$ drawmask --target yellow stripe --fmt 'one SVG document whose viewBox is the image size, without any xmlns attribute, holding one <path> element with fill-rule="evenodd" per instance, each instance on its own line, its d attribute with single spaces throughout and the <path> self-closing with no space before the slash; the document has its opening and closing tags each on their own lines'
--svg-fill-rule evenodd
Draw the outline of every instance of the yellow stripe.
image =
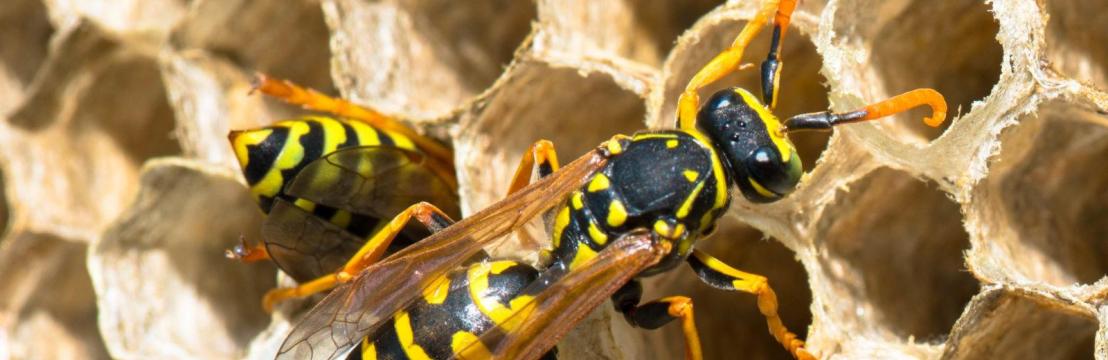
<svg viewBox="0 0 1108 360">
<path fill-rule="evenodd" d="M 586 263 L 597 256 L 597 252 L 594 251 L 585 244 L 578 244 L 576 252 L 574 257 L 571 262 L 569 267 L 571 271 L 578 269 L 582 265 Z"/>
<path fill-rule="evenodd" d="M 380 140 L 376 129 L 364 123 L 356 121 L 345 122 L 354 129 L 354 131 L 358 138 L 358 144 L 361 146 L 375 146 L 380 145 Z"/>
<path fill-rule="evenodd" d="M 394 318 L 396 332 L 404 352 L 411 360 L 430 360 L 430 358 L 424 350 L 418 344 L 414 343 L 414 335 L 409 315 L 407 311 L 399 311 Z"/>
<path fill-rule="evenodd" d="M 432 283 L 431 285 L 424 289 L 423 294 L 424 299 L 428 304 L 437 305 L 442 304 L 446 299 L 449 293 L 450 285 L 449 277 L 445 276 L 441 276 Z"/>
<path fill-rule="evenodd" d="M 752 178 L 748 177 L 747 180 L 760 195 L 770 198 L 775 198 L 779 196 L 776 194 L 763 187 L 763 186 Z"/>
<path fill-rule="evenodd" d="M 610 185 L 610 181 L 608 177 L 602 173 L 597 173 L 594 177 L 590 182 L 587 189 L 590 192 L 596 192 L 608 189 Z"/>
<path fill-rule="evenodd" d="M 488 275 L 494 270 L 501 271 L 515 265 L 515 261 L 504 260 L 493 262 L 483 262 L 470 266 L 467 272 L 470 295 L 478 309 L 492 320 L 494 324 L 509 332 L 516 328 L 528 315 L 512 316 L 517 309 L 521 309 L 532 300 L 532 296 L 521 295 L 509 300 L 509 307 L 504 306 L 494 298 L 490 292 Z"/>
<path fill-rule="evenodd" d="M 693 254 L 699 261 L 703 263 L 709 268 L 713 270 L 735 279 L 744 279 L 748 275 L 738 270 L 715 258 L 700 250 L 693 250 Z"/>
<path fill-rule="evenodd" d="M 595 223 L 590 222 L 588 232 L 591 239 L 598 244 L 603 245 L 607 243 L 608 237 L 603 231 L 601 231 Z"/>
<path fill-rule="evenodd" d="M 713 176 L 715 178 L 717 187 L 716 198 L 713 204 L 713 209 L 717 209 L 722 208 L 727 205 L 728 193 L 726 186 L 726 181 L 721 158 L 717 153 L 714 147 L 709 145 L 713 143 L 703 134 L 696 130 L 681 130 L 683 131 L 696 139 L 702 147 L 707 149 L 710 153 L 711 157 Z"/>
<path fill-rule="evenodd" d="M 246 147 L 253 145 L 257 145 L 263 142 L 272 134 L 273 130 L 270 128 L 265 128 L 261 129 L 244 131 L 239 134 L 232 145 L 236 156 L 243 170 L 247 167 L 249 160 L 249 151 Z"/>
<path fill-rule="evenodd" d="M 767 133 L 778 149 L 782 159 L 790 159 L 792 146 L 787 139 L 782 136 L 780 129 L 782 125 L 776 116 L 774 115 L 763 105 L 747 90 L 740 88 L 736 88 L 735 92 L 739 94 L 747 105 L 754 109 L 765 125 Z"/>
<path fill-rule="evenodd" d="M 288 139 L 285 143 L 274 163 L 263 177 L 261 181 L 251 188 L 252 193 L 257 197 L 265 196 L 270 197 L 276 196 L 283 187 L 285 180 L 282 175 L 281 171 L 293 168 L 302 162 L 305 150 L 300 143 L 300 138 L 309 131 L 307 124 L 301 121 L 278 122 L 278 124 L 287 124 L 289 129 L 288 134 Z"/>
<path fill-rule="evenodd" d="M 362 346 L 362 356 L 363 360 L 377 360 L 377 351 L 376 353 L 375 343 L 370 342 L 368 337 L 363 337 Z"/>
<path fill-rule="evenodd" d="M 344 210 L 338 210 L 332 217 L 330 220 L 331 223 L 341 228 L 347 228 L 350 224 L 353 215 L 349 212 Z"/>
<path fill-rule="evenodd" d="M 316 205 L 310 201 L 302 198 L 296 198 L 294 201 L 294 205 L 303 210 L 307 212 L 311 212 L 314 211 Z"/>
<path fill-rule="evenodd" d="M 620 200 L 613 199 L 609 204 L 608 215 L 606 220 L 608 225 L 613 228 L 618 227 L 624 224 L 628 215 L 626 210 L 624 206 Z"/>
<path fill-rule="evenodd" d="M 636 134 L 633 138 L 634 141 L 642 140 L 657 139 L 677 139 L 678 136 L 676 134 L 666 133 L 646 133 L 642 134 Z"/>
<path fill-rule="evenodd" d="M 583 208 L 583 193 L 579 191 L 575 191 L 572 196 L 571 201 L 572 205 L 575 210 L 579 210 Z"/>
<path fill-rule="evenodd" d="M 685 200 L 676 213 L 677 219 L 684 219 L 688 214 L 693 206 L 695 201 L 699 194 L 702 190 L 706 182 L 707 181 L 700 181 L 695 187 Z"/>
<path fill-rule="evenodd" d="M 553 244 L 555 248 L 559 246 L 561 237 L 565 229 L 570 221 L 570 210 L 568 206 L 563 206 L 555 219 L 554 231 Z"/>
<path fill-rule="evenodd" d="M 684 177 L 690 182 L 694 182 L 698 179 L 699 175 L 697 171 L 689 169 L 687 169 L 683 171 L 683 173 Z"/>
<path fill-rule="evenodd" d="M 453 334 L 451 342 L 451 348 L 454 354 L 458 359 L 471 360 L 476 360 L 491 359 L 492 355 L 488 348 L 481 342 L 477 336 L 472 333 L 464 331 L 460 331 Z"/>
<path fill-rule="evenodd" d="M 322 128 L 324 141 L 322 154 L 328 154 L 337 150 L 338 146 L 346 142 L 347 141 L 345 129 L 342 126 L 337 120 L 330 118 L 317 116 L 310 119 L 317 122 Z"/>
</svg>

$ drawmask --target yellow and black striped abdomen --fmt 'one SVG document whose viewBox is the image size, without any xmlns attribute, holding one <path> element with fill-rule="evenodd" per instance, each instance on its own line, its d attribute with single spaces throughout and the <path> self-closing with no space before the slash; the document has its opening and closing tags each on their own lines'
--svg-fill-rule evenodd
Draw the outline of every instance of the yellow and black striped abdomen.
<svg viewBox="0 0 1108 360">
<path fill-rule="evenodd" d="M 489 260 L 472 264 L 463 269 L 440 278 L 411 306 L 396 314 L 373 333 L 367 336 L 359 347 L 355 348 L 349 358 L 358 359 L 447 359 L 464 350 L 466 354 L 477 357 L 488 350 L 478 339 L 482 334 L 495 326 L 500 327 L 496 331 L 513 328 L 509 315 L 531 300 L 530 296 L 520 293 L 538 277 L 538 272 L 530 266 L 509 260 Z M 553 349 L 546 358 L 553 358 Z"/>
<path fill-rule="evenodd" d="M 229 138 L 252 194 L 265 212 L 269 211 L 275 199 L 284 195 L 282 190 L 305 166 L 325 155 L 343 148 L 365 146 L 389 146 L 407 150 L 418 151 L 410 139 L 402 135 L 377 129 L 362 122 L 338 120 L 334 118 L 315 116 L 294 120 L 282 121 L 268 127 L 258 129 L 232 132 Z"/>
</svg>

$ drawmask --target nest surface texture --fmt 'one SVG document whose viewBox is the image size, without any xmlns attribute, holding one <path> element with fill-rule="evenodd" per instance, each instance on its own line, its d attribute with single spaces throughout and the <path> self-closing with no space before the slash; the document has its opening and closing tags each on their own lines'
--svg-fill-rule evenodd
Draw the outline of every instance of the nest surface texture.
<svg viewBox="0 0 1108 360">
<path fill-rule="evenodd" d="M 471 213 L 500 199 L 523 150 L 537 139 L 550 139 L 565 163 L 615 134 L 672 127 L 676 98 L 694 72 L 730 43 L 758 6 L 757 1 L 413 0 L 7 0 L 0 3 L 0 317 L 0 358 L 271 358 L 292 325 L 311 305 L 311 300 L 284 303 L 270 316 L 258 304 L 267 289 L 291 283 L 268 263 L 244 265 L 222 257 L 241 238 L 258 239 L 263 216 L 251 199 L 227 140 L 228 130 L 258 127 L 309 113 L 248 92 L 255 70 L 290 80 L 388 113 L 454 146 L 464 212 Z M 846 111 L 914 88 L 933 87 L 945 95 L 952 111 L 944 127 L 929 129 L 920 121 L 928 112 L 919 109 L 885 120 L 840 127 L 830 135 L 795 134 L 807 174 L 794 194 L 774 204 L 752 204 L 738 195 L 716 234 L 697 245 L 738 268 L 767 276 L 777 293 L 784 322 L 824 358 L 1029 359 L 1108 359 L 1108 98 L 1108 2 L 1078 0 L 811 0 L 800 2 L 785 40 L 778 117 L 824 110 Z M 713 290 L 684 268 L 646 280 L 646 299 L 672 295 L 692 296 L 707 358 L 788 358 L 769 334 L 752 296 Z M 632 328 L 605 302 L 558 345 L 564 359 L 669 359 L 683 356 L 679 325 L 651 331 Z M 744 70 L 702 91 L 702 98 L 728 85 L 759 89 L 757 70 Z M 534 261 L 533 242 L 507 240 L 495 253 Z M 745 54 L 744 62 L 759 63 L 768 51 L 768 30 Z M 541 226 L 522 238 L 547 239 Z"/>
</svg>

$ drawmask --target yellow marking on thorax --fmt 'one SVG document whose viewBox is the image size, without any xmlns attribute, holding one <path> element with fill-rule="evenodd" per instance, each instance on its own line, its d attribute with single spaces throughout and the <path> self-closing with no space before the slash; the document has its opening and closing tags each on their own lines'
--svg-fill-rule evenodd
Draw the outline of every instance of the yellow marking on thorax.
<svg viewBox="0 0 1108 360">
<path fill-rule="evenodd" d="M 455 357 L 459 359 L 470 360 L 476 360 L 491 359 L 492 355 L 488 348 L 479 339 L 475 334 L 465 331 L 460 331 L 452 334 L 451 348 Z"/>
<path fill-rule="evenodd" d="M 470 266 L 467 272 L 470 295 L 478 309 L 492 320 L 494 324 L 509 332 L 519 326 L 520 322 L 528 316 L 512 316 L 515 312 L 524 308 L 534 297 L 527 295 L 521 295 L 511 299 L 507 308 L 490 296 L 489 279 L 489 273 L 497 274 L 517 264 L 516 262 L 508 260 L 492 262 L 484 262 Z"/>
<path fill-rule="evenodd" d="M 424 289 L 423 294 L 424 299 L 428 304 L 437 305 L 442 304 L 446 299 L 449 293 L 450 285 L 450 280 L 448 276 L 442 276 L 433 281 L 431 285 Z"/>
<path fill-rule="evenodd" d="M 585 244 L 578 244 L 574 257 L 570 263 L 568 268 L 572 271 L 578 269 L 582 265 L 586 263 L 597 256 L 597 253 Z"/>
<path fill-rule="evenodd" d="M 590 182 L 587 188 L 588 192 L 596 192 L 608 189 L 610 185 L 610 181 L 608 177 L 602 173 L 597 173 Z"/>
<path fill-rule="evenodd" d="M 783 135 L 781 129 L 782 125 L 778 118 L 774 115 L 763 105 L 748 91 L 737 87 L 736 92 L 742 97 L 743 101 L 755 111 L 764 124 L 769 137 L 778 149 L 784 162 L 791 158 L 792 152 L 792 145 Z"/>
<path fill-rule="evenodd" d="M 588 233 L 591 239 L 595 242 L 600 245 L 605 245 L 609 237 L 594 223 L 590 222 L 589 224 Z"/>
<path fill-rule="evenodd" d="M 666 144 L 667 149 L 672 149 L 678 146 L 679 145 L 679 141 L 677 140 L 668 140 L 667 139 Z"/>
<path fill-rule="evenodd" d="M 564 232 L 564 230 L 568 225 L 570 221 L 570 210 L 568 206 L 562 206 L 562 207 L 555 219 L 554 229 L 553 233 L 553 245 L 556 249 L 560 245 L 560 241 Z"/>
<path fill-rule="evenodd" d="M 671 226 L 670 224 L 663 220 L 657 220 L 653 225 L 653 230 L 660 235 L 668 239 L 676 239 L 682 236 L 686 232 L 686 228 L 684 224 L 679 222 L 675 226 Z"/>
<path fill-rule="evenodd" d="M 623 225 L 626 220 L 628 215 L 626 209 L 620 200 L 614 198 L 609 204 L 608 215 L 606 220 L 608 225 L 613 228 Z"/>
<path fill-rule="evenodd" d="M 687 169 L 682 172 L 682 173 L 685 178 L 690 182 L 694 182 L 698 179 L 699 175 L 698 171 Z"/>
<path fill-rule="evenodd" d="M 430 358 L 420 345 L 414 343 L 414 333 L 411 324 L 411 320 L 408 311 L 400 311 L 394 316 L 395 328 L 399 341 L 404 352 L 411 360 L 430 360 Z"/>
<path fill-rule="evenodd" d="M 680 130 L 695 138 L 699 142 L 701 146 L 709 151 L 712 168 L 713 176 L 716 181 L 717 190 L 715 200 L 713 204 L 714 209 L 723 207 L 727 204 L 728 190 L 725 184 L 727 184 L 723 167 L 722 160 L 716 151 L 714 147 L 709 145 L 713 143 L 704 134 L 697 130 Z"/>
<path fill-rule="evenodd" d="M 679 219 L 684 219 L 689 213 L 694 205 L 696 199 L 699 195 L 705 185 L 706 181 L 701 181 L 695 186 L 693 190 L 678 209 L 675 215 Z"/>
<path fill-rule="evenodd" d="M 581 210 L 584 204 L 583 201 L 583 193 L 579 191 L 575 191 L 572 195 L 571 199 L 571 203 L 575 211 L 576 210 Z"/>
<path fill-rule="evenodd" d="M 644 133 L 642 134 L 637 134 L 632 138 L 634 142 L 635 141 L 655 139 L 677 139 L 678 135 L 670 133 Z"/>
</svg>

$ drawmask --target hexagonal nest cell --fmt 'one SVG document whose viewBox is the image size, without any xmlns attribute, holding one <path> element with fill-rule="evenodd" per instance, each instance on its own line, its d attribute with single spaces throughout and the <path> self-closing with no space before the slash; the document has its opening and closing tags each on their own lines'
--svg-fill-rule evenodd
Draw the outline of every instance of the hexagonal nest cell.
<svg viewBox="0 0 1108 360">
<path fill-rule="evenodd" d="M 272 358 L 291 328 L 319 298 L 285 303 L 270 315 L 258 303 L 265 290 L 294 283 L 269 264 L 241 264 L 225 260 L 223 250 L 258 239 L 263 216 L 251 199 L 226 134 L 310 112 L 250 93 L 252 73 L 263 71 L 388 114 L 453 148 L 461 199 L 467 216 L 502 198 L 524 149 L 541 138 L 553 141 L 564 164 L 616 134 L 673 127 L 677 100 L 692 75 L 732 42 L 763 1 L 664 1 L 226 0 L 97 1 L 12 0 L 0 8 L 0 188 L 0 358 Z M 791 133 L 807 172 L 795 192 L 779 202 L 757 205 L 737 195 L 715 233 L 697 247 L 744 271 L 765 275 L 776 293 L 782 320 L 819 358 L 1036 359 L 1108 358 L 1108 221 L 1108 177 L 1102 166 L 1108 150 L 1108 7 L 1092 0 L 955 1 L 801 0 L 784 41 L 777 117 L 827 110 L 848 111 L 915 88 L 937 88 L 949 105 L 948 121 L 936 129 L 922 125 L 923 108 L 882 120 L 839 127 L 828 133 Z M 685 267 L 644 280 L 644 300 L 675 295 L 691 296 L 706 358 L 790 358 L 769 332 L 754 296 L 709 288 Z M 633 328 L 606 300 L 558 343 L 562 359 L 679 358 L 685 347 L 679 324 L 652 331 Z M 516 237 L 486 250 L 536 263 L 550 232 L 538 218 Z M 701 98 L 734 85 L 760 93 L 760 73 L 743 69 L 701 90 Z M 769 50 L 770 29 L 757 37 L 741 60 L 757 67 Z"/>
</svg>

